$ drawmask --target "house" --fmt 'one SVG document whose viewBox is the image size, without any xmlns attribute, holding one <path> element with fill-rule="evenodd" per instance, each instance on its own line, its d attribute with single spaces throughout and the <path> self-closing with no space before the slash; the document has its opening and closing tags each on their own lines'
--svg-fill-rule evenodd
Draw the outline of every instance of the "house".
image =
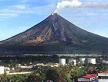
<svg viewBox="0 0 108 82">
<path fill-rule="evenodd" d="M 98 80 L 97 75 L 93 74 L 88 74 L 84 75 L 78 78 L 78 82 L 98 82 Z"/>
<path fill-rule="evenodd" d="M 100 73 L 98 73 L 98 78 L 99 82 L 108 82 L 108 70 L 104 71 Z"/>
<path fill-rule="evenodd" d="M 0 66 L 0 74 L 4 74 L 5 72 L 5 67 L 4 66 Z"/>
</svg>

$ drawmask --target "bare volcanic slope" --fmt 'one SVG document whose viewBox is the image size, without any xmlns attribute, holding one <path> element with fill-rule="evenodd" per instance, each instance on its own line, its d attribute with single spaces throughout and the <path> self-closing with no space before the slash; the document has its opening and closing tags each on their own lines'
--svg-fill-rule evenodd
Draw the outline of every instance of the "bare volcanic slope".
<svg viewBox="0 0 108 82">
<path fill-rule="evenodd" d="M 59 15 L 58 14 L 55 14 L 51 15 L 44 20 L 38 24 L 29 29 L 24 32 L 10 38 L 6 40 L 0 42 L 0 53 L 11 54 L 22 54 L 37 53 L 42 54 L 40 53 L 46 54 L 50 54 L 60 53 L 64 54 L 68 53 L 96 53 L 107 54 L 108 50 L 108 39 L 104 37 L 88 32 L 78 27 L 65 19 Z"/>
</svg>

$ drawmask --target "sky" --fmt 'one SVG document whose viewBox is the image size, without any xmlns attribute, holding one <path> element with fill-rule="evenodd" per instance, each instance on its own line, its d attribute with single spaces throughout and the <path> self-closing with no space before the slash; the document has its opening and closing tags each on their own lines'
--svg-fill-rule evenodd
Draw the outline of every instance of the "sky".
<svg viewBox="0 0 108 82">
<path fill-rule="evenodd" d="M 53 13 L 56 7 L 57 2 L 61 0 L 0 0 L 0 40 L 4 40 L 15 35 L 24 31 L 37 24 L 46 18 L 51 14 Z M 106 37 L 108 37 L 108 8 L 66 8 L 59 12 L 60 15 L 71 22 L 79 27 L 88 31 Z M 101 4 L 108 3 L 108 0 L 80 0 L 81 2 L 86 4 L 87 3 L 96 3 Z"/>
</svg>

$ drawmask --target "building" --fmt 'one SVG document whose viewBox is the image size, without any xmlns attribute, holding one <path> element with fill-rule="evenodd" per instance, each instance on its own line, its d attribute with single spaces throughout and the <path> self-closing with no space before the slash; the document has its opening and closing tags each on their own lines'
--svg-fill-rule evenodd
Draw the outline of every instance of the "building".
<svg viewBox="0 0 108 82">
<path fill-rule="evenodd" d="M 108 70 L 105 71 L 100 73 L 98 73 L 98 78 L 99 82 L 108 82 Z"/>
<path fill-rule="evenodd" d="M 97 75 L 93 74 L 88 74 L 84 75 L 78 78 L 78 82 L 98 82 L 98 80 Z"/>
<path fill-rule="evenodd" d="M 0 74 L 4 74 L 5 72 L 5 67 L 4 66 L 0 66 Z"/>
</svg>

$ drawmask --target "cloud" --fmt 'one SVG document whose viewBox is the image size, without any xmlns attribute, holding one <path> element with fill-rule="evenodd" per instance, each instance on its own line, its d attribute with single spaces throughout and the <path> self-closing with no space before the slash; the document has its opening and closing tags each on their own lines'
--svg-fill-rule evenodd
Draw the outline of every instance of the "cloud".
<svg viewBox="0 0 108 82">
<path fill-rule="evenodd" d="M 3 18 L 4 17 L 5 18 L 18 16 L 18 14 L 22 12 L 22 11 L 26 9 L 26 6 L 24 5 L 14 5 L 7 8 L 3 9 L 0 10 L 0 19 L 2 17 Z"/>
<path fill-rule="evenodd" d="M 82 5 L 82 3 L 78 0 L 62 0 L 62 1 L 57 3 L 56 9 L 54 13 L 57 13 L 61 10 L 65 8 L 73 7 L 71 8 L 75 7 L 78 7 Z"/>
<path fill-rule="evenodd" d="M 44 13 L 46 14 L 47 13 L 52 12 L 52 10 L 54 7 L 54 5 L 52 4 L 50 4 L 42 6 L 33 6 L 31 7 L 27 5 L 23 4 L 17 4 L 19 5 L 14 5 L 7 7 L 9 8 L 1 9 L 0 12 L 0 18 L 5 18 L 16 17 L 22 14 L 26 14 L 24 15 L 31 14 L 36 14 L 40 15 Z"/>
<path fill-rule="evenodd" d="M 15 5 L 8 6 L 7 8 L 1 9 L 0 10 L 0 18 L 10 18 L 19 16 L 23 14 L 27 15 L 30 14 L 28 15 L 32 14 L 41 15 L 44 13 L 44 14 L 48 14 L 52 12 L 53 12 L 53 11 L 55 7 L 55 3 L 53 0 L 52 2 L 49 0 L 46 1 L 50 4 L 42 5 L 34 5 L 30 6 L 29 3 L 30 2 L 36 2 L 37 3 L 41 1 L 39 1 L 35 0 L 37 1 L 31 0 L 22 0 L 19 2 L 23 2 L 24 3 L 20 3 Z M 85 3 L 81 2 L 80 4 L 80 1 L 76 0 L 72 1 L 74 0 L 68 0 L 69 2 L 71 1 L 72 3 L 73 4 L 68 3 L 67 0 L 66 0 L 62 1 L 64 2 L 58 3 L 58 7 L 57 8 L 61 7 L 60 8 L 60 9 L 66 7 L 66 8 L 69 7 L 70 7 L 70 6 L 74 8 L 74 9 L 79 8 L 97 8 L 108 9 L 108 3 L 104 3 L 90 2 L 83 2 Z M 61 6 L 61 4 L 64 4 L 64 5 L 65 6 Z M 68 5 L 65 4 L 66 2 Z M 70 5 L 74 5 L 72 6 Z"/>
<path fill-rule="evenodd" d="M 13 8 L 14 9 L 19 10 L 23 10 L 27 8 L 27 6 L 25 5 L 16 5 L 12 6 Z"/>
<path fill-rule="evenodd" d="M 0 17 L 1 16 L 5 18 L 8 16 L 16 16 L 16 14 L 8 13 L 0 13 Z"/>
<path fill-rule="evenodd" d="M 97 8 L 104 9 L 108 9 L 108 3 L 99 3 L 93 2 L 95 3 L 90 2 L 88 3 L 86 3 L 80 6 L 80 8 Z"/>
<path fill-rule="evenodd" d="M 56 0 L 55 1 L 45 0 L 46 1 L 40 0 L 21 0 L 16 2 L 11 4 L 12 5 L 7 5 L 3 8 L 2 6 L 0 9 L 0 18 L 8 18 L 17 17 L 23 14 L 26 15 L 31 14 L 35 14 L 42 15 L 44 13 L 45 14 L 49 14 L 50 11 L 50 14 L 53 10 L 55 6 L 56 2 Z M 7 1 L 5 0 L 0 0 L 1 1 Z M 12 0 L 8 0 L 9 2 Z"/>
<path fill-rule="evenodd" d="M 95 1 L 87 2 L 88 1 L 84 2 L 86 1 L 81 2 L 80 0 L 63 0 L 59 2 L 58 1 L 55 12 L 53 13 L 59 13 L 59 11 L 63 10 L 61 9 L 70 8 L 75 8 L 73 9 L 80 8 L 93 8 L 104 9 L 108 9 L 108 3 Z"/>
</svg>

